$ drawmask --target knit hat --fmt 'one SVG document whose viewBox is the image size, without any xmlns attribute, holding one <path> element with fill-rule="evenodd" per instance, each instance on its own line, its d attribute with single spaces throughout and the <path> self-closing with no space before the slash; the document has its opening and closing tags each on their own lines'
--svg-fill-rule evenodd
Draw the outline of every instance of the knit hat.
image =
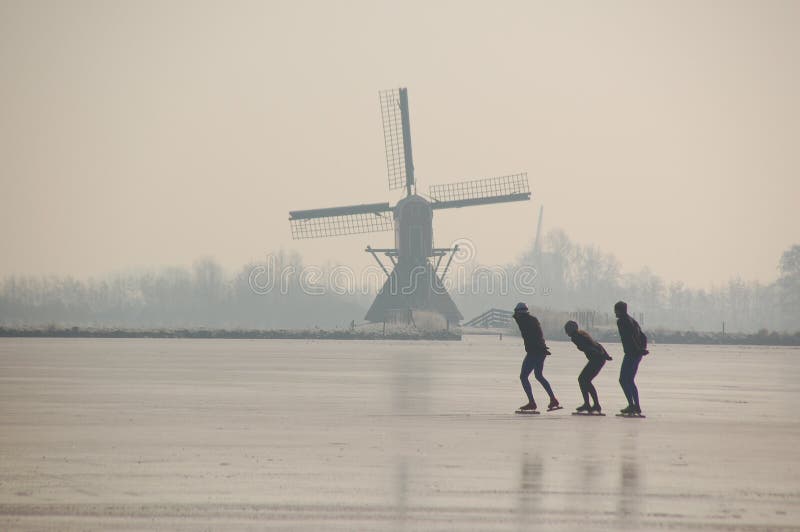
<svg viewBox="0 0 800 532">
<path fill-rule="evenodd" d="M 579 328 L 577 322 L 570 320 L 571 321 L 567 321 L 564 327 L 566 334 L 572 336 L 570 335 L 575 333 Z"/>
<path fill-rule="evenodd" d="M 519 302 L 514 309 L 515 314 L 516 313 L 528 313 L 529 311 L 528 306 L 523 302 Z"/>
</svg>

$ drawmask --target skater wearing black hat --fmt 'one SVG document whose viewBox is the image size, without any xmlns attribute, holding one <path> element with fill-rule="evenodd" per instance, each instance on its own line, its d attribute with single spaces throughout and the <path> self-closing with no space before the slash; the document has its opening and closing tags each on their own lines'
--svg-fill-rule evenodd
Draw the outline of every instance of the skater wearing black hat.
<svg viewBox="0 0 800 532">
<path fill-rule="evenodd" d="M 531 315 L 525 303 L 518 303 L 515 308 L 513 316 L 519 328 L 525 344 L 526 355 L 523 361 L 520 374 L 520 380 L 529 402 L 518 409 L 522 412 L 536 412 L 536 404 L 533 397 L 529 376 L 532 371 L 535 377 L 543 387 L 549 396 L 550 400 L 548 407 L 548 411 L 561 408 L 548 381 L 542 375 L 545 358 L 550 353 L 544 339 L 541 326 L 537 318 Z"/>
</svg>

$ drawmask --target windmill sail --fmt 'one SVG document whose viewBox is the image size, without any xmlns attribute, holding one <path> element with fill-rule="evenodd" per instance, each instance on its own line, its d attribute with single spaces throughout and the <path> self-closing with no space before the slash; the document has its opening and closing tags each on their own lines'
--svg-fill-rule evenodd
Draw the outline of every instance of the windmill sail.
<svg viewBox="0 0 800 532">
<path fill-rule="evenodd" d="M 407 193 L 411 195 L 411 187 L 415 184 L 413 160 L 411 144 L 410 123 L 408 109 L 407 91 L 405 88 L 383 91 L 379 93 L 380 98 L 388 176 L 390 189 L 394 189 L 406 187 Z"/>
<path fill-rule="evenodd" d="M 517 201 L 525 201 L 530 199 L 530 191 L 526 173 L 517 174 L 442 185 L 435 185 L 430 187 L 429 193 L 432 209 L 458 208 L 468 206 Z"/>
<path fill-rule="evenodd" d="M 295 211 L 291 211 L 289 220 L 293 239 L 300 239 L 336 236 L 393 230 L 393 219 L 392 210 L 388 203 L 366 204 L 340 207 Z"/>
</svg>

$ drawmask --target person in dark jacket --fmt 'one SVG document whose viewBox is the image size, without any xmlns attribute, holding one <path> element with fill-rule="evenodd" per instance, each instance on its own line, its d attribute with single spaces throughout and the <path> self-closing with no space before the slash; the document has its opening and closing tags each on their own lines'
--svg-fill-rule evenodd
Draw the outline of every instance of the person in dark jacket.
<svg viewBox="0 0 800 532">
<path fill-rule="evenodd" d="M 584 401 L 582 405 L 576 408 L 576 412 L 601 413 L 602 409 L 599 403 L 596 390 L 592 383 L 593 378 L 597 376 L 607 360 L 612 360 L 603 346 L 597 342 L 585 331 L 581 330 L 575 321 L 569 320 L 564 327 L 565 331 L 577 348 L 584 353 L 588 361 L 578 378 L 579 385 Z M 590 395 L 594 404 L 590 406 L 589 399 Z"/>
<path fill-rule="evenodd" d="M 536 404 L 533 397 L 529 376 L 532 371 L 535 377 L 543 387 L 549 396 L 550 400 L 548 410 L 561 408 L 548 381 L 543 377 L 543 367 L 546 356 L 550 354 L 549 350 L 545 342 L 541 326 L 537 318 L 531 315 L 525 303 L 518 303 L 515 308 L 513 317 L 519 327 L 524 342 L 526 354 L 521 367 L 520 378 L 524 390 L 529 402 L 518 410 L 536 410 Z"/>
<path fill-rule="evenodd" d="M 624 352 L 623 360 L 621 365 L 619 381 L 629 405 L 620 411 L 624 414 L 641 414 L 638 389 L 634 381 L 640 363 L 643 356 L 650 352 L 646 349 L 647 338 L 634 318 L 628 315 L 626 302 L 620 301 L 615 304 L 614 309 L 617 319 L 617 325 Z"/>
</svg>

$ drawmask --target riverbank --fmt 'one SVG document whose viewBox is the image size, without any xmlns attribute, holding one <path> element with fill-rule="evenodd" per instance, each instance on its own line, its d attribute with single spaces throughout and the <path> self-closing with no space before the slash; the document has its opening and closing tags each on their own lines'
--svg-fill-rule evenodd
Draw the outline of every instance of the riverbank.
<svg viewBox="0 0 800 532">
<path fill-rule="evenodd" d="M 180 329 L 142 329 L 59 327 L 0 327 L 0 337 L 65 338 L 181 338 L 204 339 L 298 339 L 343 340 L 437 340 L 452 341 L 461 339 L 460 330 L 424 331 L 409 329 L 369 329 L 344 329 L 324 330 L 320 329 L 298 330 L 283 329 L 271 330 L 264 330 L 184 328 Z"/>
<path fill-rule="evenodd" d="M 752 345 L 775 346 L 800 346 L 800 330 L 794 334 L 763 330 L 753 334 L 691 331 L 672 331 L 656 329 L 650 330 L 645 328 L 649 344 L 685 344 L 708 345 Z M 617 329 L 603 329 L 591 332 L 594 338 L 601 342 L 614 342 L 619 341 L 619 335 Z"/>
<path fill-rule="evenodd" d="M 63 327 L 0 327 L 0 337 L 63 338 L 181 338 L 204 339 L 308 339 L 331 340 L 430 340 L 457 341 L 462 339 L 462 331 L 458 329 L 434 331 L 422 331 L 409 328 L 389 328 L 384 332 L 381 327 L 331 330 L 315 329 L 207 329 L 203 328 L 149 329 Z M 646 330 L 650 344 L 738 345 L 791 346 L 800 346 L 800 331 L 794 334 L 763 331 L 754 334 L 687 331 L 656 330 Z M 618 331 L 609 328 L 589 331 L 596 340 L 602 342 L 615 342 L 619 340 Z M 517 330 L 483 329 L 472 328 L 463 332 L 469 335 L 488 335 L 503 334 L 513 337 L 519 335 Z M 563 339 L 557 332 L 546 330 L 545 335 L 549 341 Z"/>
</svg>

